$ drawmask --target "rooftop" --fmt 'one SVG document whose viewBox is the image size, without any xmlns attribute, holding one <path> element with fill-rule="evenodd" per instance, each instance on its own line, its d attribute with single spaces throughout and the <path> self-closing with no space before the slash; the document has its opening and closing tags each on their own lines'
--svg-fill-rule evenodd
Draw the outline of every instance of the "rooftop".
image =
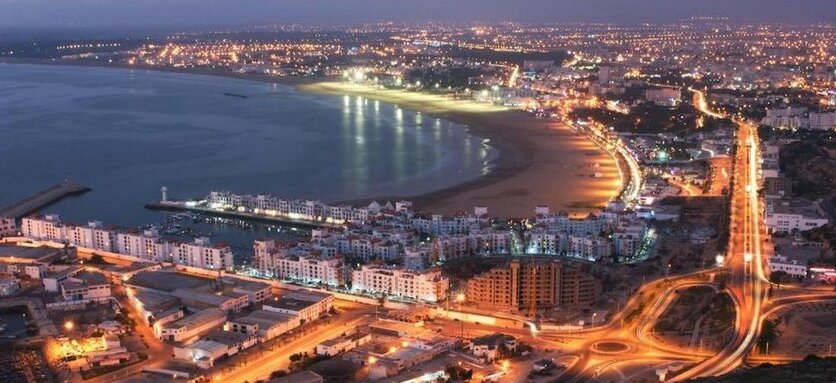
<svg viewBox="0 0 836 383">
<path fill-rule="evenodd" d="M 178 289 L 185 289 L 204 288 L 210 286 L 215 282 L 212 279 L 194 276 L 176 272 L 164 271 L 148 271 L 140 272 L 132 276 L 127 282 L 127 284 L 143 288 L 166 292 L 170 293 Z"/>
<path fill-rule="evenodd" d="M 317 303 L 313 301 L 282 297 L 282 298 L 264 305 L 280 309 L 296 311 L 302 310 Z"/>
<path fill-rule="evenodd" d="M 296 318 L 296 315 L 282 313 L 262 310 L 257 310 L 245 316 L 230 320 L 231 322 L 247 324 L 257 324 L 260 329 L 266 329 L 280 323 L 284 323 Z"/>
<path fill-rule="evenodd" d="M 222 310 L 215 308 L 208 308 L 210 309 L 203 310 L 170 323 L 165 324 L 163 327 L 167 329 L 173 329 L 197 326 L 212 321 L 221 317 L 226 317 L 226 313 Z"/>
<path fill-rule="evenodd" d="M 133 294 L 135 299 L 139 301 L 145 310 L 155 312 L 164 311 L 181 304 L 178 298 L 166 294 L 149 291 L 140 291 Z"/>
<path fill-rule="evenodd" d="M 244 295 L 232 292 L 227 292 L 220 294 L 190 289 L 177 289 L 169 293 L 173 296 L 185 301 L 183 303 L 190 303 L 188 301 L 195 303 L 199 303 L 211 306 L 219 306 L 228 301 Z"/>
<path fill-rule="evenodd" d="M 51 260 L 60 256 L 61 250 L 44 246 L 38 247 L 31 247 L 8 245 L 0 245 L 0 259 L 14 257 L 16 261 L 26 260 L 44 262 Z"/>
</svg>

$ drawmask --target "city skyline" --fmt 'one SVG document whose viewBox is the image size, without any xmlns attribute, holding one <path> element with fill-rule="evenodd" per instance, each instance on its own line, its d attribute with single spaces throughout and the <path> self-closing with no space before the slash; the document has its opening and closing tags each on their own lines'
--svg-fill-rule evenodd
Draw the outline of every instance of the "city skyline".
<svg viewBox="0 0 836 383">
<path fill-rule="evenodd" d="M 150 0 L 133 0 L 117 2 L 102 0 L 1 0 L 0 5 L 0 28 L 30 28 L 143 27 L 189 27 L 215 25 L 277 24 L 289 23 L 335 25 L 375 22 L 500 22 L 504 21 L 538 23 L 561 22 L 596 22 L 626 24 L 651 23 L 667 23 L 690 17 L 725 17 L 737 22 L 828 23 L 836 19 L 836 3 L 826 0 L 771 0 L 766 2 L 754 0 L 707 0 L 696 2 L 672 0 L 592 0 L 583 2 L 567 0 L 526 0 L 513 2 L 493 0 L 425 1 L 419 6 L 407 1 L 363 0 L 354 1 L 320 0 L 300 2 L 256 0 L 243 3 L 224 0 L 176 0 L 172 1 Z"/>
<path fill-rule="evenodd" d="M 391 1 L 0 0 L 0 309 L 0 376 L 13 383 L 301 382 L 476 383 L 742 383 L 830 382 L 836 368 L 836 93 L 836 1 L 533 0 Z"/>
</svg>

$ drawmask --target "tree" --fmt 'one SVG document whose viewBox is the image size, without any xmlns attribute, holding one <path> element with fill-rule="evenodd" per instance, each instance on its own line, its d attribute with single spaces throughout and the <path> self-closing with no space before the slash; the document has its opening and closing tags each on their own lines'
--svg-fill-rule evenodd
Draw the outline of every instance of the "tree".
<svg viewBox="0 0 836 383">
<path fill-rule="evenodd" d="M 294 353 L 289 356 L 289 359 L 291 363 L 294 363 L 299 361 L 302 360 L 303 356 L 302 354 L 298 353 Z"/>
<path fill-rule="evenodd" d="M 104 258 L 101 255 L 97 254 L 93 254 L 89 260 L 88 262 L 92 264 L 103 265 L 108 264 Z"/>
<path fill-rule="evenodd" d="M 764 319 L 762 326 L 761 334 L 758 340 L 758 345 L 762 353 L 768 351 L 768 344 L 774 344 L 778 338 L 779 334 L 777 328 L 778 324 L 779 324 L 777 320 L 772 320 Z"/>
<path fill-rule="evenodd" d="M 445 372 L 449 377 L 446 382 L 464 381 L 469 381 L 472 377 L 472 370 L 466 369 L 457 365 L 449 365 L 445 368 Z"/>
<path fill-rule="evenodd" d="M 769 278 L 772 283 L 776 284 L 778 289 L 780 289 L 781 284 L 786 282 L 789 276 L 785 271 L 781 271 L 779 270 L 771 273 Z"/>
<path fill-rule="evenodd" d="M 273 371 L 270 375 L 270 379 L 275 379 L 288 375 L 288 372 L 280 369 L 280 370 Z"/>
</svg>

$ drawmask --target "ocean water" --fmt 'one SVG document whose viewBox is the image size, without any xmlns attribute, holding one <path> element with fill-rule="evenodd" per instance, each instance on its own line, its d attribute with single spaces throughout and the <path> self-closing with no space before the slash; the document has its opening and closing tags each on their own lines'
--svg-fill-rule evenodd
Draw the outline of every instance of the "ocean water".
<svg viewBox="0 0 836 383">
<path fill-rule="evenodd" d="M 277 196 L 337 201 L 388 195 L 416 195 L 448 187 L 484 175 L 496 152 L 480 138 L 468 134 L 466 127 L 393 105 L 357 97 L 303 94 L 287 86 L 219 77 L 109 68 L 0 64 L 0 205 L 4 205 L 64 179 L 71 179 L 94 189 L 85 195 L 67 199 L 44 210 L 58 213 L 69 221 L 82 222 L 95 219 L 124 226 L 138 226 L 160 222 L 160 214 L 145 210 L 143 204 L 160 198 L 159 187 L 168 186 L 170 199 L 199 197 L 216 188 L 245 193 L 269 193 Z"/>
</svg>

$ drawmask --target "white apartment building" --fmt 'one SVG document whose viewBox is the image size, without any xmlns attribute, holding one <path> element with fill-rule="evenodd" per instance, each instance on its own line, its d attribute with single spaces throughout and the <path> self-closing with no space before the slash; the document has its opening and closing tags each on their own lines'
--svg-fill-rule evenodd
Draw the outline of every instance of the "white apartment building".
<svg viewBox="0 0 836 383">
<path fill-rule="evenodd" d="M 478 227 L 478 219 L 474 217 L 462 217 L 446 218 L 442 215 L 438 214 L 434 214 L 430 218 L 420 217 L 416 217 L 412 219 L 412 227 L 419 232 L 428 234 L 437 235 L 448 234 L 446 235 L 457 234 L 466 234 L 472 229 Z"/>
<path fill-rule="evenodd" d="M 193 243 L 182 243 L 174 245 L 172 249 L 172 261 L 177 264 L 193 267 L 211 270 L 230 270 L 234 267 L 233 260 L 233 254 L 229 245 L 223 244 L 214 244 L 210 243 L 209 238 L 203 237 L 195 239 Z"/>
<path fill-rule="evenodd" d="M 790 107 L 778 109 L 767 109 L 765 117 L 761 120 L 761 124 L 772 127 L 786 129 L 790 129 L 809 128 L 815 130 L 825 130 L 836 129 L 836 111 L 825 111 L 821 112 L 811 111 L 808 113 L 806 107 Z"/>
<path fill-rule="evenodd" d="M 374 294 L 383 294 L 400 298 L 428 302 L 437 302 L 446 298 L 449 288 L 449 279 L 443 276 L 440 269 L 434 269 L 421 272 L 411 271 L 401 268 L 394 268 L 378 266 L 370 266 L 364 265 L 358 270 L 352 271 L 352 291 Z"/>
<path fill-rule="evenodd" d="M 570 235 L 568 241 L 567 255 L 573 257 L 585 259 L 592 261 L 597 261 L 610 255 L 610 244 L 607 239 L 595 236 L 582 236 Z"/>
<path fill-rule="evenodd" d="M 564 213 L 557 214 L 541 214 L 536 217 L 536 222 L 538 226 L 548 227 L 549 231 L 567 234 L 584 235 L 597 235 L 613 226 L 613 218 L 602 215 L 599 216 L 591 215 L 584 217 L 572 217 Z"/>
<path fill-rule="evenodd" d="M 254 263 L 258 271 L 262 275 L 273 278 L 296 281 L 309 284 L 316 284 L 320 283 L 331 286 L 344 286 L 347 281 L 347 267 L 342 256 L 323 256 L 310 251 L 282 246 L 276 241 L 254 241 Z"/>
<path fill-rule="evenodd" d="M 794 260 L 790 260 L 785 256 L 777 255 L 769 258 L 769 266 L 770 272 L 782 271 L 792 276 L 803 278 L 807 276 L 808 268 L 806 264 L 801 264 Z"/>
<path fill-rule="evenodd" d="M 785 108 L 770 108 L 766 109 L 766 116 L 761 120 L 761 124 L 772 127 L 786 129 L 795 129 L 807 127 L 807 120 L 804 115 L 807 111 L 807 107 L 789 107 Z"/>
<path fill-rule="evenodd" d="M 156 227 L 140 231 L 121 232 L 117 234 L 117 244 L 116 249 L 118 253 L 137 257 L 155 261 L 167 261 L 171 259 L 170 254 L 171 244 L 162 240 Z"/>
<path fill-rule="evenodd" d="M 117 235 L 115 231 L 105 229 L 100 221 L 90 221 L 87 226 L 71 226 L 67 227 L 67 242 L 73 246 L 81 247 L 109 252 L 114 252 L 117 241 Z"/>
<path fill-rule="evenodd" d="M 801 231 L 805 231 L 826 225 L 829 221 L 816 203 L 808 203 L 804 201 L 774 200 L 768 200 L 765 218 L 765 222 L 772 232 L 790 232 L 796 230 Z"/>
<path fill-rule="evenodd" d="M 476 251 L 476 240 L 471 240 L 468 236 L 460 235 L 442 235 L 435 238 L 432 244 L 432 248 L 434 259 L 442 262 L 466 256 Z M 471 246 L 471 242 L 473 242 L 473 246 Z"/>
<path fill-rule="evenodd" d="M 226 191 L 211 191 L 207 198 L 207 202 L 212 209 L 227 210 L 234 210 L 242 212 L 248 212 L 261 215 L 285 217 L 291 219 L 332 222 L 333 223 L 342 223 L 347 221 L 356 222 L 366 221 L 373 212 L 368 208 L 357 208 L 350 206 L 329 206 L 319 201 L 305 200 L 287 200 L 267 195 L 241 195 Z"/>
<path fill-rule="evenodd" d="M 658 89 L 647 89 L 645 92 L 645 99 L 649 102 L 659 105 L 668 106 L 670 107 L 675 106 L 680 102 L 681 98 L 681 92 L 679 89 L 667 88 L 662 88 Z"/>
<path fill-rule="evenodd" d="M 810 112 L 808 117 L 809 123 L 809 128 L 816 130 L 829 130 L 836 129 L 836 111 L 831 111 L 829 112 Z"/>
<path fill-rule="evenodd" d="M 630 257 L 635 256 L 640 249 L 647 233 L 647 225 L 640 221 L 635 223 L 622 225 L 617 229 L 613 235 L 613 243 L 615 250 L 615 255 L 619 257 Z"/>
<path fill-rule="evenodd" d="M 567 248 L 567 235 L 560 233 L 556 233 L 540 229 L 541 230 L 532 231 L 528 233 L 529 238 L 526 252 L 532 254 L 539 254 L 558 255 L 564 253 Z"/>
<path fill-rule="evenodd" d="M 430 255 L 431 251 L 428 246 L 424 245 L 419 246 L 411 246 L 404 249 L 404 267 L 410 270 L 424 270 L 430 262 Z"/>
<path fill-rule="evenodd" d="M 469 236 L 471 237 L 470 241 L 475 241 L 477 251 L 481 252 L 485 252 L 493 254 L 505 254 L 509 252 L 510 233 L 506 231 L 499 231 L 488 229 L 471 233 Z"/>
<path fill-rule="evenodd" d="M 40 217 L 31 217 L 23 218 L 22 223 L 21 231 L 24 237 L 39 240 L 62 242 L 66 240 L 66 229 L 58 215 L 50 214 Z"/>
</svg>

